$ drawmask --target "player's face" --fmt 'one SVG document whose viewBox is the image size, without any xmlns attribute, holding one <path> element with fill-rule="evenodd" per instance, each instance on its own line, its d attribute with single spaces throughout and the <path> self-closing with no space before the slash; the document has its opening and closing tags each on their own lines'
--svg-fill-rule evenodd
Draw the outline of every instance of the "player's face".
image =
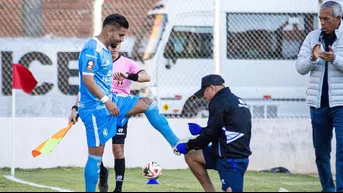
<svg viewBox="0 0 343 193">
<path fill-rule="evenodd" d="M 109 50 L 111 53 L 113 58 L 116 59 L 116 57 L 118 57 L 121 45 L 120 43 L 116 45 L 109 46 Z"/>
<path fill-rule="evenodd" d="M 116 28 L 113 28 L 110 38 L 110 44 L 113 45 L 117 45 L 124 41 L 124 38 L 126 34 L 128 29 L 121 27 L 120 29 Z"/>
</svg>

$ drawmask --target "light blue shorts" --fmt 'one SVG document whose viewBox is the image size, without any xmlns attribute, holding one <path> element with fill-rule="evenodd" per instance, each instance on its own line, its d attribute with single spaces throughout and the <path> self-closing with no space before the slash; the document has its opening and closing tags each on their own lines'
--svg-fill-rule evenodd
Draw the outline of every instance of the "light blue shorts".
<svg viewBox="0 0 343 193">
<path fill-rule="evenodd" d="M 122 127 L 126 124 L 130 117 L 125 116 L 137 103 L 140 98 L 136 96 L 132 95 L 126 95 L 114 94 L 113 97 L 112 101 L 118 106 L 120 113 L 118 117 L 117 125 L 120 127 Z"/>
<path fill-rule="evenodd" d="M 130 117 L 124 116 L 138 103 L 139 97 L 131 95 L 113 95 L 112 100 L 117 106 L 119 110 L 120 114 L 117 116 L 112 116 L 105 106 L 105 105 L 101 104 L 93 108 L 85 107 L 79 107 L 79 113 L 80 117 L 85 126 L 86 130 L 87 143 L 88 147 L 97 147 L 103 145 L 110 139 L 116 135 L 117 131 L 117 125 L 121 127 L 127 122 Z"/>
</svg>

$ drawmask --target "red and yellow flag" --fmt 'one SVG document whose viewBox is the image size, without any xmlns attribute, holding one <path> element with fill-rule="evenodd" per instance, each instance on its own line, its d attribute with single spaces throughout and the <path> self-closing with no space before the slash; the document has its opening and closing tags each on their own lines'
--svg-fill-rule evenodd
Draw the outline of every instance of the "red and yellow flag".
<svg viewBox="0 0 343 193">
<path fill-rule="evenodd" d="M 36 157 L 42 154 L 50 154 L 56 146 L 66 134 L 73 125 L 72 121 L 67 127 L 60 130 L 52 136 L 46 140 L 33 150 L 32 151 L 32 156 L 35 157 Z"/>
</svg>

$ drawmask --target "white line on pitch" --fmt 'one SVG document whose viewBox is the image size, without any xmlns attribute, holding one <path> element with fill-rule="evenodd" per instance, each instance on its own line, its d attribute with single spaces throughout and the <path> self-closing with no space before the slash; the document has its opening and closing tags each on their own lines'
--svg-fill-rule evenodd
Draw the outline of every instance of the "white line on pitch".
<svg viewBox="0 0 343 193">
<path fill-rule="evenodd" d="M 56 187 L 51 187 L 47 186 L 34 183 L 30 182 L 27 182 L 19 179 L 13 176 L 5 176 L 4 174 L 4 177 L 12 181 L 19 183 L 25 184 L 36 187 L 43 188 L 51 189 L 56 191 L 63 192 L 73 192 L 70 190 L 64 189 Z"/>
</svg>

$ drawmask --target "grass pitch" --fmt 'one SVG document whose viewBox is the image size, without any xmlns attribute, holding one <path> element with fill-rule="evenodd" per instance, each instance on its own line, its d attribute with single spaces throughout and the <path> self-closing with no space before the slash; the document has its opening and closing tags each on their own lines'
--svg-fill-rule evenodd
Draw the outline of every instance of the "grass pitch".
<svg viewBox="0 0 343 193">
<path fill-rule="evenodd" d="M 123 187 L 123 191 L 128 192 L 204 192 L 196 179 L 192 174 L 190 170 L 163 170 L 162 176 L 158 180 L 161 185 L 146 185 L 147 179 L 142 176 L 140 167 L 133 169 L 126 169 L 125 179 Z M 320 183 L 318 178 L 306 175 L 290 174 L 261 173 L 253 171 L 247 171 L 245 178 L 245 192 L 276 192 L 280 187 L 286 189 L 291 192 L 317 192 L 321 191 Z M 35 169 L 31 170 L 17 169 L 15 176 L 19 179 L 34 183 L 51 187 L 57 187 L 73 191 L 82 192 L 84 189 L 83 168 L 59 168 L 45 169 Z M 10 169 L 4 168 L 0 170 L 0 192 L 51 192 L 55 190 L 35 187 L 10 181 L 3 176 L 6 175 L 10 175 Z M 221 186 L 218 174 L 214 171 L 210 171 L 210 175 L 214 184 L 218 191 L 221 191 Z M 109 192 L 113 191 L 115 182 L 113 169 L 109 169 L 110 173 L 109 178 Z"/>
</svg>

